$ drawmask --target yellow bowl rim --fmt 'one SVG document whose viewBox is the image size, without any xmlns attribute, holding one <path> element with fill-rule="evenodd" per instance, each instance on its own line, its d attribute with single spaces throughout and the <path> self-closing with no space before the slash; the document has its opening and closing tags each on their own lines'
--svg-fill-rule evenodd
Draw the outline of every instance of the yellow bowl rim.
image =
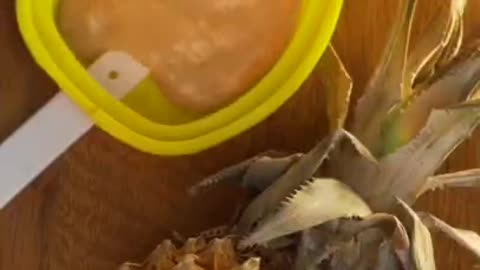
<svg viewBox="0 0 480 270">
<path fill-rule="evenodd" d="M 35 60 L 80 107 L 85 110 L 100 127 L 116 138 L 140 150 L 154 154 L 165 155 L 171 155 L 192 154 L 207 149 L 232 137 L 255 125 L 270 115 L 298 90 L 303 82 L 311 72 L 328 45 L 335 29 L 344 0 L 326 1 L 329 7 L 326 11 L 329 19 L 324 21 L 311 45 L 311 49 L 307 52 L 291 77 L 269 98 L 246 114 L 216 129 L 192 137 L 184 136 L 170 141 L 160 140 L 150 134 L 133 130 L 120 122 L 85 96 L 80 90 L 76 91 L 71 89 L 78 89 L 74 83 L 66 76 L 51 57 L 48 50 L 41 41 L 31 15 L 31 0 L 17 0 L 17 15 L 22 35 Z M 132 110 L 125 105 L 111 97 L 111 99 L 126 110 Z M 95 87 L 101 88 L 94 80 L 87 76 Z M 88 75 L 82 65 L 82 70 Z M 76 57 L 71 53 L 72 58 Z M 141 117 L 142 116 L 131 111 Z"/>
</svg>

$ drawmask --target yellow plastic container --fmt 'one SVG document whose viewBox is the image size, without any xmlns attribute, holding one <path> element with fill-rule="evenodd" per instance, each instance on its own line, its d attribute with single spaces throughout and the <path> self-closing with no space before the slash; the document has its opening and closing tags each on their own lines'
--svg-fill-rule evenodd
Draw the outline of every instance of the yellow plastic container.
<svg viewBox="0 0 480 270">
<path fill-rule="evenodd" d="M 257 124 L 274 112 L 291 96 L 295 93 L 314 68 L 329 43 L 341 11 L 343 0 L 303 0 L 301 13 L 297 29 L 288 47 L 268 74 L 251 89 L 229 106 L 209 115 L 201 116 L 180 110 L 169 103 L 161 94 L 155 83 L 150 78 L 143 82 L 123 100 L 117 100 L 98 84 L 76 58 L 63 39 L 56 26 L 56 8 L 59 0 L 17 0 L 17 17 L 22 35 L 35 60 L 56 82 L 63 91 L 90 116 L 99 127 L 121 141 L 141 151 L 159 155 L 177 155 L 192 154 L 219 144 Z"/>
</svg>

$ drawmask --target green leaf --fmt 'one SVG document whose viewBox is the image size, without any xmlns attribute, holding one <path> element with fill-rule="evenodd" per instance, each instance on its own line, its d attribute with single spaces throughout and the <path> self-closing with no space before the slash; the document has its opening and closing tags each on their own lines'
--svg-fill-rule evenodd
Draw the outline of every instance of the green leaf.
<svg viewBox="0 0 480 270">
<path fill-rule="evenodd" d="M 408 96 L 404 91 L 402 84 L 404 77 L 407 55 L 409 45 L 411 25 L 417 1 L 415 0 L 403 0 L 399 2 L 400 8 L 398 17 L 394 25 L 387 45 L 380 63 L 377 68 L 366 89 L 364 95 L 359 101 L 355 111 L 355 116 L 352 133 L 358 137 L 375 156 L 378 150 L 381 126 L 387 113 L 394 105 L 402 100 L 402 96 Z"/>
<path fill-rule="evenodd" d="M 412 203 L 416 200 L 418 192 L 423 188 L 428 178 L 432 176 L 454 149 L 471 135 L 472 131 L 477 127 L 480 122 L 480 107 L 466 107 L 462 108 L 441 110 L 434 110 L 430 116 L 428 122 L 417 137 L 408 144 L 404 146 L 394 153 L 387 156 L 381 160 L 377 170 L 372 170 L 364 175 L 359 175 L 360 183 L 369 187 L 376 187 L 369 190 L 364 188 L 360 190 L 356 186 L 354 188 L 369 204 L 375 211 L 387 211 L 395 205 L 395 199 L 397 196 L 408 203 Z"/>
<path fill-rule="evenodd" d="M 418 95 L 413 97 L 402 105 L 397 107 L 389 113 L 382 128 L 382 150 L 381 155 L 385 155 L 393 152 L 407 143 L 416 136 L 425 124 L 432 110 L 449 107 L 463 102 L 472 98 L 472 94 L 477 91 L 477 85 L 480 79 L 480 55 L 475 47 L 474 51 L 470 51 L 454 61 L 444 73 L 433 83 Z"/>
</svg>

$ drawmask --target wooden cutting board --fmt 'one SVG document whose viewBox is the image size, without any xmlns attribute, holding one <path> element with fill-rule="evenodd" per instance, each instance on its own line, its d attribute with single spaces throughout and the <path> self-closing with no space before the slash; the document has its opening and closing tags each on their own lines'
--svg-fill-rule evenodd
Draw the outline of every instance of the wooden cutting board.
<svg viewBox="0 0 480 270">
<path fill-rule="evenodd" d="M 164 237 L 168 237 L 173 229 L 187 235 L 221 222 L 228 218 L 234 206 L 227 203 L 234 194 L 229 190 L 214 192 L 193 200 L 185 197 L 185 189 L 209 173 L 267 149 L 306 150 L 326 131 L 323 102 L 317 86 L 318 72 L 314 72 L 301 91 L 268 120 L 246 133 L 225 144 L 201 154 L 189 157 L 169 158 L 156 157 L 140 153 L 116 141 L 96 128 L 87 134 L 4 209 L 0 211 L 0 270 L 102 270 L 113 269 L 124 260 L 139 260 L 149 253 Z M 14 14 L 14 0 L 0 0 L 0 141 L 17 127 L 55 92 L 56 87 L 34 64 L 22 43 L 16 26 Z M 346 1 L 340 24 L 335 35 L 334 43 L 356 83 L 355 98 L 359 94 L 380 56 L 395 10 L 395 1 L 374 0 Z M 418 207 L 431 211 L 454 225 L 480 230 L 480 218 L 477 208 L 480 203 L 480 191 L 456 191 L 437 191 L 422 200 Z M 439 269 L 470 269 L 475 260 L 464 252 L 443 238 L 436 238 Z M 480 132 L 476 132 L 474 137 L 456 151 L 443 170 L 455 170 L 480 167 Z M 416 21 L 415 33 L 422 29 L 438 10 L 445 7 L 446 0 L 421 0 L 419 9 L 425 15 Z M 474 16 L 474 10 L 480 9 L 480 0 L 470 0 L 466 19 L 467 40 L 480 35 L 480 16 Z"/>
</svg>

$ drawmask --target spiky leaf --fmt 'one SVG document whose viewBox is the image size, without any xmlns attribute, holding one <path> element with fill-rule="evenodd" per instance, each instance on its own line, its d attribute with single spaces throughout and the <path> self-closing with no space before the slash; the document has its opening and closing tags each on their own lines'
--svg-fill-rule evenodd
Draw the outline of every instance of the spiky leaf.
<svg viewBox="0 0 480 270">
<path fill-rule="evenodd" d="M 480 79 L 480 54 L 477 50 L 477 48 L 473 48 L 451 63 L 448 69 L 444 71 L 443 76 L 439 78 L 419 94 L 413 96 L 390 112 L 382 128 L 382 155 L 392 153 L 416 136 L 425 124 L 430 114 L 433 109 L 449 107 L 467 101 L 472 98 L 472 94 L 476 92 L 476 86 Z"/>
<path fill-rule="evenodd" d="M 367 204 L 346 185 L 333 179 L 314 179 L 299 190 L 281 206 L 279 210 L 266 219 L 245 239 L 241 242 L 242 246 L 247 246 L 265 243 L 273 239 L 301 231 L 337 218 L 358 216 L 363 217 L 369 215 L 371 212 Z"/>
<path fill-rule="evenodd" d="M 469 170 L 446 174 L 438 175 L 428 178 L 428 179 L 423 189 L 418 193 L 417 197 L 419 197 L 429 190 L 434 190 L 438 188 L 451 187 L 462 187 L 466 188 L 475 187 L 480 187 L 480 169 L 473 169 Z"/>
<path fill-rule="evenodd" d="M 190 194 L 194 195 L 203 189 L 211 187 L 217 184 L 233 184 L 245 186 L 249 186 L 249 183 L 257 183 L 272 182 L 287 170 L 289 166 L 299 158 L 298 154 L 290 155 L 276 151 L 271 150 L 256 155 L 252 157 L 223 169 L 207 177 L 189 189 Z"/>
<path fill-rule="evenodd" d="M 428 178 L 433 175 L 443 162 L 454 149 L 467 138 L 480 122 L 480 108 L 468 107 L 468 108 L 445 110 L 434 110 L 431 115 L 426 125 L 417 137 L 407 145 L 380 161 L 379 169 L 366 176 L 363 186 L 359 185 L 355 185 L 357 191 L 363 196 L 373 209 L 379 211 L 390 210 L 395 204 L 395 197 L 400 197 L 408 203 L 415 201 L 418 193 L 424 186 Z M 367 182 L 371 186 L 377 187 L 374 189 L 368 189 L 364 186 Z"/>
<path fill-rule="evenodd" d="M 300 185 L 312 177 L 323 163 L 336 144 L 342 137 L 342 133 L 337 132 L 325 138 L 320 142 L 310 151 L 303 156 L 292 166 L 277 180 L 250 203 L 244 211 L 238 223 L 238 228 L 239 232 L 244 233 L 249 232 L 261 218 L 275 210 L 283 199 L 294 191 Z"/>
<path fill-rule="evenodd" d="M 329 119 L 330 129 L 332 132 L 343 128 L 348 112 L 352 88 L 353 84 L 350 76 L 346 70 L 343 64 L 333 46 L 330 44 L 320 60 L 318 68 L 322 75 L 321 80 L 323 88 L 321 89 L 326 93 L 327 107 L 327 114 Z"/>
</svg>

